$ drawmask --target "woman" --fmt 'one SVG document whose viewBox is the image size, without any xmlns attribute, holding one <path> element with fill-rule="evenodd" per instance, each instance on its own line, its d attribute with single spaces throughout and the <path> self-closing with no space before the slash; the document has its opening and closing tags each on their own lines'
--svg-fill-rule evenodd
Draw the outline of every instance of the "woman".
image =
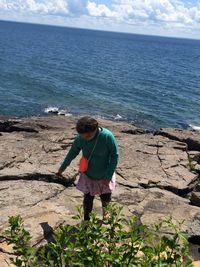
<svg viewBox="0 0 200 267">
<path fill-rule="evenodd" d="M 115 172 L 119 157 L 117 141 L 111 131 L 107 130 L 109 129 L 99 127 L 97 120 L 89 116 L 81 117 L 77 122 L 76 127 L 78 134 L 73 143 L 70 149 L 58 171 L 57 175 L 61 176 L 63 171 L 69 166 L 72 160 L 78 155 L 81 149 L 83 155 L 87 160 L 88 166 L 87 170 L 81 172 L 77 185 L 77 189 L 78 189 L 84 193 L 83 207 L 84 211 L 84 220 L 89 220 L 91 212 L 93 208 L 93 202 L 95 195 L 99 195 L 102 203 L 103 213 L 103 219 L 105 219 L 107 215 L 105 212 L 105 208 L 111 200 L 111 195 L 115 187 Z"/>
</svg>

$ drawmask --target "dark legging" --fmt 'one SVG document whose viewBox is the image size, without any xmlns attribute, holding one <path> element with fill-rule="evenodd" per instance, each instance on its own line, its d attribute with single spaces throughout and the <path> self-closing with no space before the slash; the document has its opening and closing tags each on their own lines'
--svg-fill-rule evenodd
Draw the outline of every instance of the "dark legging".
<svg viewBox="0 0 200 267">
<path fill-rule="evenodd" d="M 88 194 L 84 194 L 83 206 L 84 210 L 84 220 L 89 220 L 90 216 L 90 214 L 93 208 L 93 204 L 94 196 L 91 196 L 90 193 L 86 193 Z M 102 207 L 104 208 L 108 205 L 111 200 L 111 193 L 108 193 L 100 195 L 100 198 L 102 203 Z"/>
</svg>

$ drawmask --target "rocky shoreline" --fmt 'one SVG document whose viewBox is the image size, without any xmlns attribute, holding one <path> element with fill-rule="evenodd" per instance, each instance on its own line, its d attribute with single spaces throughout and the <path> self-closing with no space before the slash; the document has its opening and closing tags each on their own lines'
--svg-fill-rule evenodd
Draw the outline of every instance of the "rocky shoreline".
<svg viewBox="0 0 200 267">
<path fill-rule="evenodd" d="M 1 116 L 0 121 L 0 205 L 1 210 L 0 227 L 1 234 L 7 226 L 8 216 L 20 214 L 24 220 L 25 226 L 31 233 L 33 237 L 33 245 L 40 245 L 49 239 L 53 230 L 61 224 L 74 224 L 72 217 L 76 212 L 76 207 L 82 204 L 82 195 L 73 185 L 78 177 L 77 171 L 78 157 L 64 173 L 65 179 L 56 177 L 55 173 L 71 145 L 76 134 L 75 129 L 76 118 L 57 116 L 22 118 L 11 118 Z M 148 133 L 143 130 L 124 122 L 116 122 L 99 119 L 100 125 L 109 128 L 115 135 L 119 143 L 120 155 L 120 160 L 117 170 L 117 187 L 112 200 L 124 206 L 123 213 L 128 216 L 137 215 L 144 224 L 155 223 L 160 219 L 172 216 L 173 220 L 184 221 L 182 228 L 188 232 L 191 243 L 197 243 L 191 247 L 195 260 L 200 259 L 199 249 L 200 241 L 200 186 L 199 182 L 200 168 L 200 132 L 192 130 L 170 129 L 161 129 L 153 133 Z M 1 267 L 8 266 L 8 259 L 12 254 L 11 248 L 6 245 L 3 238 L 0 238 L 0 257 Z M 95 201 L 95 211 L 101 215 L 101 206 L 98 197 Z"/>
</svg>

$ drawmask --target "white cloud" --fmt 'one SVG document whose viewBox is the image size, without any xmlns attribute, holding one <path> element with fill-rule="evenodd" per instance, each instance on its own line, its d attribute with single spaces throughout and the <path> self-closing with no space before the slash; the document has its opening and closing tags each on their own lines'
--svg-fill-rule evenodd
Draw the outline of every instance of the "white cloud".
<svg viewBox="0 0 200 267">
<path fill-rule="evenodd" d="M 16 17 L 18 15 L 27 19 L 30 15 L 30 19 L 34 20 L 37 18 L 42 17 L 40 23 L 47 20 L 51 16 L 49 23 L 57 21 L 72 26 L 73 22 L 76 27 L 93 27 L 100 29 L 105 26 L 107 30 L 133 31 L 137 30 L 136 25 L 140 30 L 147 29 L 144 33 L 148 33 L 148 29 L 153 29 L 152 27 L 165 31 L 167 29 L 173 28 L 173 31 L 192 32 L 193 29 L 195 33 L 200 29 L 200 2 L 188 2 L 188 5 L 181 0 L 117 0 L 103 1 L 104 4 L 100 4 L 101 1 L 93 0 L 0 0 L 0 18 L 11 15 Z"/>
<path fill-rule="evenodd" d="M 36 0 L 0 0 L 0 11 L 2 10 L 9 11 L 7 10 L 14 11 L 18 11 L 26 13 L 42 14 L 51 15 L 51 14 L 55 15 L 66 16 L 66 15 L 71 16 L 80 16 L 88 13 L 87 4 L 88 6 L 88 0 Z"/>
<path fill-rule="evenodd" d="M 113 17 L 117 16 L 117 13 L 113 11 L 110 10 L 106 5 L 102 4 L 97 5 L 95 2 L 90 2 L 89 0 L 87 7 L 89 14 L 89 15 L 99 17 Z"/>
<path fill-rule="evenodd" d="M 186 7 L 181 1 L 163 0 L 158 1 L 156 0 L 142 0 L 144 1 L 136 0 L 120 0 L 116 1 L 114 7 L 118 14 L 118 17 L 125 21 L 127 18 L 129 21 L 141 20 L 141 23 L 144 19 L 150 22 L 165 23 L 179 23 L 186 27 L 188 25 L 194 24 L 200 22 L 200 6 Z"/>
<path fill-rule="evenodd" d="M 12 1 L 9 2 L 5 0 L 0 0 L 0 10 L 11 10 L 15 9 L 15 3 Z"/>
<path fill-rule="evenodd" d="M 88 2 L 88 0 L 68 0 L 64 2 L 67 2 L 68 8 L 71 15 L 75 15 L 78 16 L 86 14 L 88 14 L 87 6 Z"/>
<path fill-rule="evenodd" d="M 56 0 L 58 1 L 50 0 L 37 1 L 35 0 L 10 0 L 6 1 L 4 0 L 0 0 L 0 9 L 10 10 L 14 11 L 18 11 L 27 13 L 54 14 L 61 14 L 59 15 L 65 14 L 69 14 L 68 3 L 64 0 Z"/>
</svg>

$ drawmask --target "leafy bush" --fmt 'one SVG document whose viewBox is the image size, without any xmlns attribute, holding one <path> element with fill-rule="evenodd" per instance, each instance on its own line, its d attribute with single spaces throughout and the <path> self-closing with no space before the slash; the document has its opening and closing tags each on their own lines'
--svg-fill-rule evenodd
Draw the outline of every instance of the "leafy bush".
<svg viewBox="0 0 200 267">
<path fill-rule="evenodd" d="M 130 219 L 126 219 L 121 213 L 122 208 L 112 204 L 108 208 L 109 217 L 101 223 L 95 214 L 92 214 L 90 221 L 83 222 L 75 226 L 63 225 L 58 228 L 53 235 L 54 241 L 40 248 L 33 248 L 30 244 L 30 234 L 24 229 L 22 219 L 18 216 L 9 218 L 9 227 L 6 231 L 7 242 L 14 245 L 13 247 L 16 257 L 13 262 L 16 266 L 37 267 L 96 267 L 159 267 L 192 266 L 192 260 L 188 252 L 188 242 L 185 233 L 180 231 L 180 225 L 176 226 L 171 219 L 162 221 L 150 228 L 140 223 L 138 218 L 134 217 Z M 173 230 L 173 234 L 169 235 L 164 235 L 160 233 L 164 226 Z M 82 217 L 82 212 L 79 207 L 77 215 L 73 218 L 80 221 Z"/>
</svg>

